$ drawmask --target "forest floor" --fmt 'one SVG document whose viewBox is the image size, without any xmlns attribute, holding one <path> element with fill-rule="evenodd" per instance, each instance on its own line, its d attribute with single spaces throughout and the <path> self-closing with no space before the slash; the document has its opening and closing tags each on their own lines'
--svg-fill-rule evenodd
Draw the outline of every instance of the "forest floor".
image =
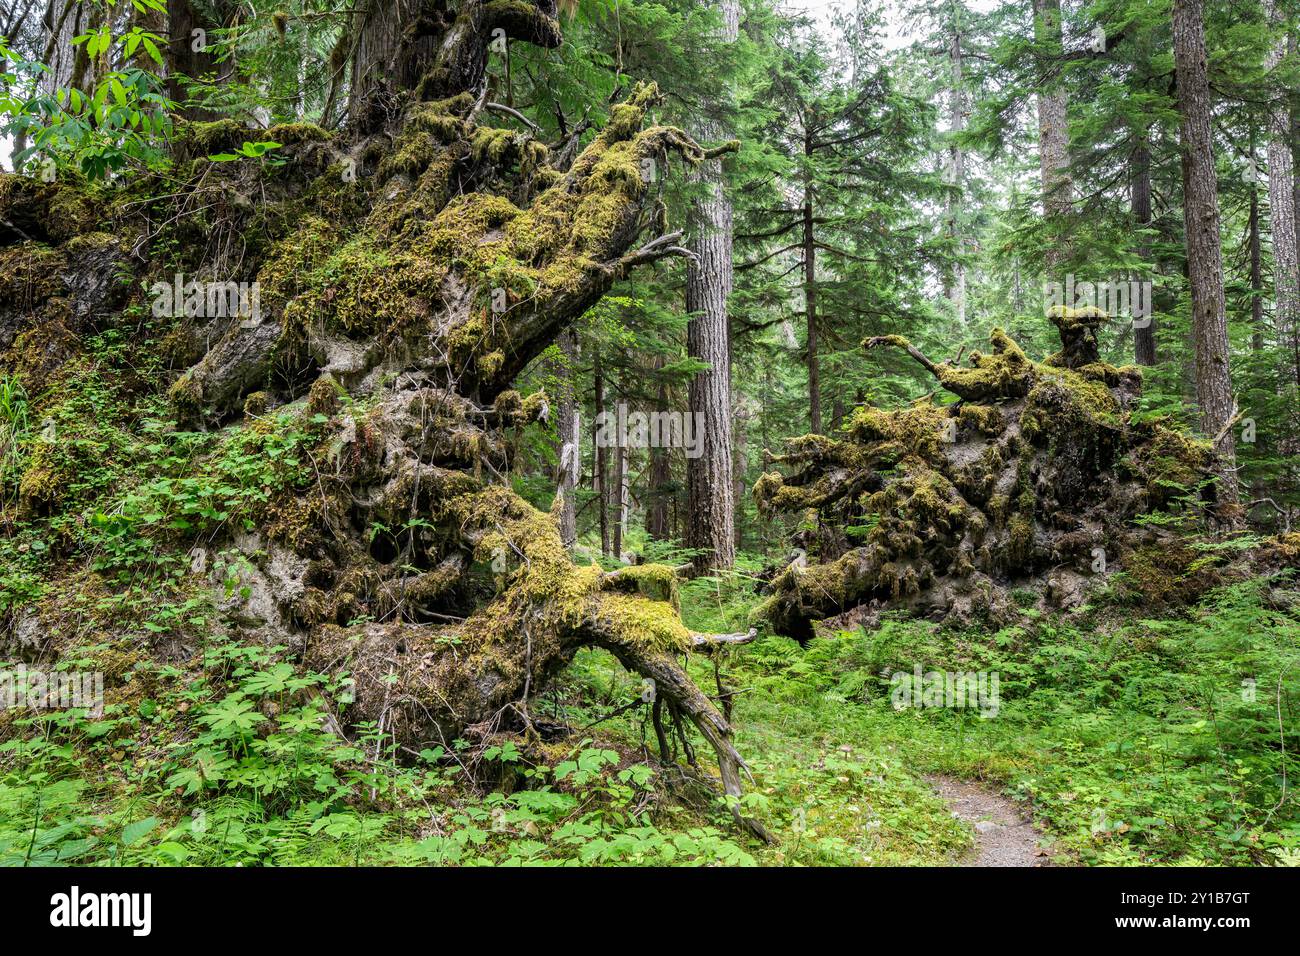
<svg viewBox="0 0 1300 956">
<path fill-rule="evenodd" d="M 1287 780 L 1300 778 L 1289 712 L 1300 682 L 1300 594 L 1292 582 L 1255 580 L 1210 592 L 1197 607 L 1160 611 L 1099 603 L 1078 616 L 1033 617 L 1002 628 L 943 629 L 925 622 L 887 618 L 877 629 L 822 634 L 805 646 L 775 635 L 689 662 L 697 686 L 730 703 L 736 744 L 750 768 L 741 812 L 762 821 L 775 839 L 767 846 L 738 833 L 709 782 L 717 771 L 701 741 L 663 765 L 640 682 L 604 651 L 584 650 L 530 709 L 536 718 L 573 731 L 558 738 L 497 737 L 485 745 L 459 741 L 418 754 L 398 752 L 377 728 L 362 726 L 341 741 L 322 719 L 315 690 L 341 691 L 295 669 L 283 650 L 210 639 L 199 660 L 183 667 L 134 664 L 130 698 L 97 717 L 72 713 L 6 718 L 25 731 L 0 744 L 0 865 L 55 862 L 142 865 L 398 865 L 749 864 L 776 865 L 1300 865 L 1300 814 Z M 998 672 L 1001 703 L 995 714 L 951 707 L 896 707 L 888 677 L 917 667 L 927 670 Z M 697 630 L 738 631 L 758 597 L 744 570 L 735 581 L 697 580 L 682 588 L 683 617 Z"/>
</svg>

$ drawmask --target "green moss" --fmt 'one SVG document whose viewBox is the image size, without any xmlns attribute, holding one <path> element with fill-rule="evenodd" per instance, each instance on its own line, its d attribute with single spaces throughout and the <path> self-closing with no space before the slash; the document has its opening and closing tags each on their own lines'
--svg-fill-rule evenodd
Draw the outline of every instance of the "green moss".
<svg viewBox="0 0 1300 956">
<path fill-rule="evenodd" d="M 466 131 L 465 117 L 473 107 L 473 97 L 466 92 L 455 97 L 437 101 L 416 103 L 407 111 L 407 128 L 419 130 L 433 134 L 440 142 L 449 143 L 463 136 Z"/>
<path fill-rule="evenodd" d="M 414 177 L 424 171 L 439 153 L 439 140 L 432 134 L 420 128 L 408 129 L 399 138 L 393 151 L 381 162 L 378 172 L 381 181 L 399 173 Z"/>
<path fill-rule="evenodd" d="M 24 242 L 0 250 L 0 297 L 8 302 L 38 303 L 63 292 L 64 287 L 60 272 L 66 263 L 66 257 L 61 251 L 33 242 Z"/>
<path fill-rule="evenodd" d="M 1193 495 L 1199 483 L 1207 478 L 1213 457 L 1213 451 L 1209 443 L 1165 422 L 1153 421 L 1144 423 L 1141 430 L 1146 440 L 1131 453 L 1126 462 L 1126 466 L 1144 480 L 1150 506 L 1158 509 L 1168 507 L 1173 500 L 1182 496 Z"/>
<path fill-rule="evenodd" d="M 619 594 L 601 594 L 595 600 L 593 617 L 621 642 L 630 646 L 648 648 L 652 650 L 685 653 L 691 648 L 690 632 L 682 623 L 673 605 Z"/>
<path fill-rule="evenodd" d="M 8 367 L 19 379 L 29 395 L 39 394 L 57 374 L 64 364 L 81 351 L 81 338 L 67 328 L 66 324 L 71 318 L 69 306 L 66 299 L 56 298 L 49 301 L 37 324 L 19 334 L 10 349 L 4 353 L 0 367 Z"/>
<path fill-rule="evenodd" d="M 963 403 L 959 410 L 958 415 L 961 424 L 975 429 L 985 436 L 994 436 L 1002 434 L 1006 427 L 1003 413 L 997 406 L 979 404 Z"/>
<path fill-rule="evenodd" d="M 247 396 L 244 403 L 243 410 L 244 414 L 249 417 L 254 417 L 262 415 L 266 412 L 268 401 L 267 393 L 263 391 L 255 391 Z"/>
<path fill-rule="evenodd" d="M 51 238 L 56 241 L 64 241 L 97 228 L 100 216 L 99 206 L 83 192 L 72 188 L 59 188 L 54 191 L 49 202 L 48 222 Z"/>
<path fill-rule="evenodd" d="M 479 127 L 475 132 L 471 141 L 471 152 L 476 160 L 490 162 L 497 166 L 518 158 L 522 154 L 519 144 L 522 138 L 509 129 L 488 127 Z"/>
<path fill-rule="evenodd" d="M 239 147 L 253 131 L 236 120 L 227 118 L 209 122 L 188 122 L 178 129 L 178 144 L 189 149 L 190 153 L 210 154 L 232 150 Z"/>
<path fill-rule="evenodd" d="M 285 146 L 290 146 L 310 142 L 324 142 L 333 138 L 333 134 L 319 126 L 311 123 L 298 122 L 276 124 L 259 134 L 262 138 L 258 141 L 279 143 Z"/>
<path fill-rule="evenodd" d="M 1019 513 L 1012 517 L 1009 523 L 1006 551 L 1008 566 L 1012 568 L 1026 568 L 1031 561 L 1034 541 L 1034 522 L 1032 516 Z"/>
<path fill-rule="evenodd" d="M 168 390 L 168 398 L 181 421 L 188 422 L 195 420 L 202 411 L 203 401 L 202 388 L 188 372 L 179 378 Z"/>
<path fill-rule="evenodd" d="M 329 375 L 322 375 L 314 381 L 309 391 L 307 406 L 308 412 L 314 415 L 323 415 L 330 416 L 336 413 L 340 405 L 339 394 L 339 388 Z"/>
<path fill-rule="evenodd" d="M 27 508 L 53 506 L 62 500 L 75 476 L 72 472 L 67 458 L 59 454 L 57 447 L 50 443 L 42 442 L 37 444 L 19 482 L 19 497 Z"/>
<path fill-rule="evenodd" d="M 446 268 L 415 251 L 394 249 L 381 245 L 363 234 L 340 247 L 309 278 L 315 293 L 309 300 L 326 328 L 361 337 L 378 336 L 395 338 L 414 328 L 423 328 L 439 304 L 439 290 Z"/>
<path fill-rule="evenodd" d="M 675 570 L 671 567 L 659 564 L 632 565 L 618 570 L 619 582 L 629 582 L 640 595 L 654 601 L 665 602 L 680 613 L 680 603 L 678 581 Z"/>
<path fill-rule="evenodd" d="M 872 446 L 872 458 L 879 460 L 899 460 L 910 457 L 932 462 L 941 459 L 943 439 L 947 432 L 948 407 L 925 401 L 900 410 L 888 411 L 861 405 L 850 417 L 846 429 L 852 441 Z"/>
</svg>

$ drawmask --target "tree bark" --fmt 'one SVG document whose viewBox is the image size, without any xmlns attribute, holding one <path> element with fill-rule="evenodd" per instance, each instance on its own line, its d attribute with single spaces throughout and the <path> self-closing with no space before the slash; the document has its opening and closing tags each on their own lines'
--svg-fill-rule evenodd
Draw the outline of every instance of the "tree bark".
<svg viewBox="0 0 1300 956">
<path fill-rule="evenodd" d="M 594 359 L 594 411 L 593 430 L 594 464 L 592 487 L 597 496 L 598 516 L 602 555 L 606 556 L 610 555 L 610 547 L 608 473 L 607 448 L 598 438 L 603 417 L 607 412 L 604 399 L 604 378 L 600 357 L 598 353 Z"/>
<path fill-rule="evenodd" d="M 1151 181 L 1151 158 L 1147 133 L 1143 131 L 1138 147 L 1134 151 L 1132 163 L 1132 212 L 1135 225 L 1140 229 L 1147 229 L 1152 222 Z M 1154 366 L 1157 361 L 1155 337 L 1155 321 L 1153 315 L 1144 316 L 1145 326 L 1134 326 L 1134 351 L 1136 364 L 1144 366 Z M 1149 261 L 1151 254 L 1150 240 L 1144 234 L 1139 243 L 1139 253 L 1143 259 Z"/>
<path fill-rule="evenodd" d="M 690 220 L 695 258 L 687 263 L 686 308 L 691 317 L 687 329 L 687 354 L 710 365 L 694 377 L 688 387 L 688 409 L 703 427 L 703 448 L 700 456 L 686 459 L 688 511 L 687 546 L 699 552 L 692 561 L 700 571 L 734 566 L 734 513 L 732 459 L 732 411 L 728 303 L 733 281 L 733 216 L 731 204 L 725 194 L 720 163 L 705 163 L 695 174 L 706 194 L 692 206 Z M 734 42 L 738 36 L 739 4 L 736 0 L 719 0 L 723 41 Z M 725 139 L 727 131 L 720 122 L 710 119 L 702 123 L 698 132 L 701 140 Z"/>
<path fill-rule="evenodd" d="M 612 547 L 614 556 L 622 561 L 624 554 L 624 530 L 627 518 L 629 490 L 629 476 L 628 449 L 621 441 L 615 451 L 615 478 L 613 484 L 615 521 L 613 531 Z"/>
<path fill-rule="evenodd" d="M 670 536 L 668 498 L 668 487 L 671 481 L 671 465 L 668 450 L 657 445 L 649 449 L 650 462 L 648 480 L 647 504 L 645 510 L 645 530 L 650 540 L 661 541 L 668 540 Z M 658 385 L 655 407 L 657 411 L 668 412 L 668 396 L 666 384 L 661 377 Z M 656 372 L 663 369 L 665 362 L 661 355 L 656 357 L 655 364 Z"/>
<path fill-rule="evenodd" d="M 422 56 L 410 55 L 403 50 L 403 34 L 416 23 L 421 7 L 420 0 L 360 0 L 348 38 L 352 51 L 348 105 L 349 120 L 356 124 L 365 124 L 368 112 L 373 109 L 375 94 L 381 90 L 411 89 L 419 79 L 419 70 L 432 52 L 426 45 Z"/>
<path fill-rule="evenodd" d="M 180 116 L 192 120 L 212 119 L 214 115 L 200 107 L 184 105 L 187 93 L 179 77 L 197 78 L 219 69 L 228 76 L 233 66 L 229 60 L 218 65 L 208 46 L 215 39 L 205 34 L 221 26 L 201 14 L 190 0 L 167 0 L 167 27 L 168 41 L 165 60 L 167 73 L 167 96 L 180 105 L 177 112 Z M 206 31 L 201 41 L 194 33 L 195 29 Z"/>
<path fill-rule="evenodd" d="M 950 276 L 945 275 L 945 295 L 953 305 L 959 325 L 964 326 L 966 322 L 966 275 L 963 254 L 964 237 L 961 221 L 963 201 L 965 155 L 957 137 L 964 131 L 966 124 L 966 111 L 960 6 L 950 2 L 949 45 L 950 86 L 949 97 L 948 191 L 945 198 L 948 233 L 954 245 L 955 255 Z"/>
<path fill-rule="evenodd" d="M 1224 514 L 1230 524 L 1236 520 L 1232 512 L 1237 503 L 1237 483 L 1235 475 L 1235 438 L 1230 424 L 1235 408 L 1230 371 L 1215 165 L 1212 147 L 1211 106 L 1208 82 L 1202 0 L 1175 0 L 1173 10 L 1173 32 L 1180 126 L 1186 243 L 1195 341 L 1197 394 L 1204 432 L 1213 439 L 1220 458 L 1220 499 L 1229 505 Z"/>
<path fill-rule="evenodd" d="M 735 547 L 738 552 L 742 548 L 744 521 L 743 503 L 746 499 L 747 489 L 748 443 L 748 426 L 751 414 L 747 407 L 738 404 L 736 408 L 737 413 L 733 430 L 735 442 L 735 455 L 733 463 L 735 516 Z"/>
<path fill-rule="evenodd" d="M 1249 196 L 1247 249 L 1249 262 L 1249 282 L 1251 293 L 1251 322 L 1252 332 L 1251 347 L 1255 352 L 1264 349 L 1264 314 L 1263 291 L 1262 248 L 1260 221 L 1259 187 L 1257 182 L 1251 182 Z M 1250 157 L 1255 155 L 1253 142 Z"/>
<path fill-rule="evenodd" d="M 48 93 L 71 86 L 78 60 L 85 61 L 84 45 L 73 46 L 72 39 L 88 30 L 92 11 L 90 7 L 75 0 L 49 0 L 42 23 L 47 42 L 42 62 L 49 68 L 40 78 L 41 91 Z"/>
<path fill-rule="evenodd" d="M 567 549 L 572 550 L 576 543 L 576 483 L 581 471 L 581 451 L 582 442 L 575 385 L 577 357 L 577 340 L 572 328 L 561 333 L 559 344 L 563 358 L 559 376 L 559 417 L 557 432 L 560 447 L 558 485 L 557 492 L 560 496 L 559 525 L 561 539 Z"/>
<path fill-rule="evenodd" d="M 820 434 L 823 428 L 821 412 L 816 301 L 816 250 L 811 172 L 806 170 L 804 181 L 803 227 L 803 255 L 805 308 L 807 332 L 806 339 L 806 361 L 808 376 L 809 415 L 811 433 Z M 810 129 L 805 134 L 805 162 L 810 164 L 813 151 L 812 133 Z"/>
<path fill-rule="evenodd" d="M 1037 96 L 1037 112 L 1039 135 L 1040 177 L 1044 217 L 1049 220 L 1069 214 L 1072 208 L 1072 185 L 1070 173 L 1068 117 L 1068 104 L 1066 92 L 1060 81 L 1059 70 L 1049 63 L 1040 73 L 1039 81 L 1041 86 Z M 1047 57 L 1060 57 L 1062 50 L 1062 36 L 1060 0 L 1034 0 L 1035 34 Z M 1064 249 L 1054 246 L 1045 254 L 1045 266 L 1050 275 L 1066 257 Z"/>
<path fill-rule="evenodd" d="M 1300 386 L 1300 264 L 1297 259 L 1297 228 L 1295 200 L 1295 176 L 1290 140 L 1290 113 L 1283 89 L 1278 89 L 1268 115 L 1268 140 L 1267 153 L 1269 205 L 1274 266 L 1275 322 L 1280 339 L 1291 346 L 1293 381 Z M 1288 51 L 1288 38 L 1280 35 L 1269 53 L 1265 68 L 1271 72 L 1282 63 Z M 1277 0 L 1264 0 L 1264 9 L 1270 24 L 1276 27 L 1284 21 Z"/>
</svg>

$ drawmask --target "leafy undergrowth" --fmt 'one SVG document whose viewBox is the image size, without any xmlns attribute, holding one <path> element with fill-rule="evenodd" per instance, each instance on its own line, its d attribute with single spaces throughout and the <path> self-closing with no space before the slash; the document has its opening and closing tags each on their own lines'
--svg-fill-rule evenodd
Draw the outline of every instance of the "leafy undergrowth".
<svg viewBox="0 0 1300 956">
<path fill-rule="evenodd" d="M 1294 704 L 1300 685 L 1300 593 L 1273 590 L 1290 611 L 1266 606 L 1263 580 L 1219 590 L 1185 617 L 1161 620 L 1132 619 L 1106 624 L 1048 619 L 991 633 L 947 632 L 916 622 L 890 621 L 872 634 L 848 633 L 816 639 L 806 650 L 778 638 L 752 646 L 731 679 L 750 688 L 736 708 L 743 752 L 764 752 L 784 737 L 833 740 L 887 754 L 911 774 L 941 772 L 977 779 L 1029 802 L 1054 843 L 1057 861 L 1089 864 L 1300 864 L 1300 819 L 1293 789 L 1300 773 Z M 979 709 L 897 707 L 884 675 L 917 667 L 925 671 L 997 671 L 1000 679 L 997 715 L 982 719 Z"/>
<path fill-rule="evenodd" d="M 1113 607 L 1068 622 L 1054 617 L 992 632 L 940 630 L 921 622 L 889 621 L 876 630 L 819 637 L 806 648 L 774 636 L 691 663 L 699 685 L 730 694 L 738 745 L 754 771 L 743 811 L 764 821 L 776 839 L 770 847 L 742 838 L 704 779 L 709 748 L 689 739 L 701 771 L 679 764 L 661 768 L 643 687 L 603 652 L 583 652 L 531 711 L 540 725 L 566 724 L 574 732 L 550 743 L 534 735 L 402 753 L 374 726 L 343 740 L 326 701 L 347 701 L 346 678 L 302 672 L 282 650 L 211 638 L 196 659 L 167 665 L 123 651 L 128 680 L 98 718 L 81 711 L 0 713 L 0 864 L 174 865 L 668 864 L 931 865 L 953 861 L 970 846 L 971 835 L 922 779 L 931 771 L 962 775 L 1029 801 L 1060 862 L 1090 864 L 1294 864 L 1300 861 L 1300 823 L 1291 789 L 1298 776 L 1293 706 L 1300 679 L 1300 595 L 1255 581 L 1220 590 L 1184 617 L 1144 621 Z M 889 674 L 922 671 L 997 671 L 1000 679 L 996 717 L 960 708 L 895 708 Z M 688 622 L 699 629 L 737 630 L 756 598 L 743 572 L 735 581 L 693 581 L 682 593 Z M 103 661 L 115 649 L 94 646 L 83 661 Z"/>
</svg>

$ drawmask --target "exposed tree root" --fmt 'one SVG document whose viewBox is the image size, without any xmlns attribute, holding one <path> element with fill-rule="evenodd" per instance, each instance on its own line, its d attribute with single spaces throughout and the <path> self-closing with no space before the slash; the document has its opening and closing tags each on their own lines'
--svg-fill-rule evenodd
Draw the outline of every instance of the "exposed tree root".
<svg viewBox="0 0 1300 956">
<path fill-rule="evenodd" d="M 11 350 L 55 307 L 81 332 L 144 298 L 104 289 L 99 273 L 130 254 L 138 272 L 168 283 L 173 265 L 147 259 L 159 236 L 183 252 L 187 280 L 256 281 L 261 314 L 180 318 L 172 338 L 181 373 L 168 392 L 180 422 L 222 432 L 224 443 L 273 428 L 286 415 L 314 438 L 309 484 L 275 490 L 252 517 L 252 534 L 217 528 L 202 544 L 240 560 L 241 593 L 222 603 L 231 626 L 300 649 L 307 667 L 351 674 L 356 689 L 345 719 L 371 722 L 409 749 L 530 724 L 529 703 L 581 647 L 602 647 L 654 684 L 657 699 L 695 726 L 712 747 L 737 820 L 743 762 L 731 742 L 731 728 L 676 660 L 693 649 L 746 638 L 692 634 L 680 621 L 674 569 L 649 565 L 609 573 L 573 565 L 553 521 L 508 490 L 517 430 L 550 414 L 545 395 L 520 396 L 509 384 L 568 325 L 632 269 L 686 253 L 664 223 L 650 186 L 672 153 L 694 163 L 735 145 L 704 149 L 676 128 L 642 126 L 660 96 L 653 85 L 639 87 L 581 153 L 566 149 L 555 163 L 533 133 L 485 125 L 487 105 L 484 72 L 492 29 L 550 48 L 561 42 L 554 2 L 470 2 L 422 20 L 398 69 L 423 75 L 412 96 L 377 92 L 376 109 L 358 119 L 354 140 L 309 127 L 280 127 L 264 132 L 284 144 L 282 165 L 210 164 L 201 157 L 240 144 L 252 132 L 231 121 L 189 126 L 177 146 L 178 172 L 190 180 L 161 199 L 124 203 L 110 213 L 86 209 L 77 190 L 0 179 L 0 279 L 15 295 L 0 310 L 0 349 Z M 80 211 L 56 236 L 43 222 L 53 205 Z M 29 510 L 50 505 L 36 493 L 58 478 L 43 471 L 22 503 Z M 159 533 L 158 548 L 189 549 L 194 540 Z M 108 215 L 118 236 L 98 232 Z"/>
<path fill-rule="evenodd" d="M 968 368 L 932 361 L 901 336 L 876 337 L 863 343 L 868 350 L 890 347 L 904 351 L 961 401 L 946 406 L 927 398 L 895 412 L 861 406 L 838 437 L 810 435 L 790 441 L 785 453 L 769 459 L 785 468 L 765 474 L 755 485 L 755 497 L 763 511 L 815 514 L 822 533 L 801 542 L 817 553 L 792 562 L 772 576 L 771 595 L 757 613 L 777 630 L 806 640 L 817 620 L 848 626 L 897 606 L 934 618 L 1008 620 L 1017 613 L 1013 592 L 1032 595 L 1041 608 L 1077 606 L 1092 585 L 1119 571 L 1139 572 L 1175 536 L 1158 522 L 1134 523 L 1143 514 L 1180 515 L 1187 526 L 1209 523 L 1227 504 L 1217 501 L 1211 447 L 1170 422 L 1133 422 L 1129 409 L 1140 392 L 1140 369 L 1111 367 L 1097 360 L 1096 327 L 1105 317 L 1097 310 L 1056 309 L 1051 315 L 1064 348 L 1041 363 L 1032 361 L 1002 330 L 993 330 L 991 354 L 971 353 Z"/>
</svg>

